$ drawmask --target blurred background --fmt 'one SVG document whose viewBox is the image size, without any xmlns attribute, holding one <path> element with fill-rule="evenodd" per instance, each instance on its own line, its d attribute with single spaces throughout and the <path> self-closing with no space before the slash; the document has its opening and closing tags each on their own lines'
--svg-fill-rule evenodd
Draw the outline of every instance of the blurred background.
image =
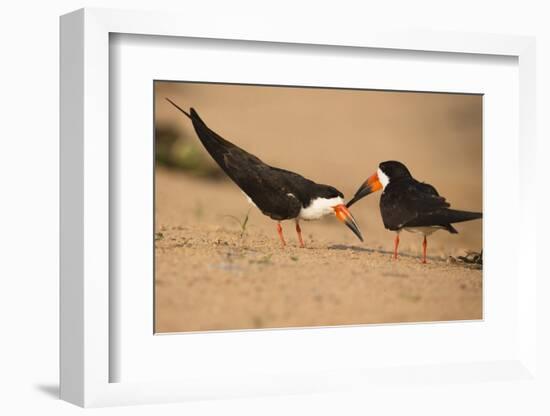
<svg viewBox="0 0 550 416">
<path fill-rule="evenodd" d="M 192 221 L 213 224 L 228 224 L 225 215 L 245 215 L 249 206 L 242 194 L 217 166 L 200 143 L 190 121 L 164 99 L 169 98 L 185 109 L 194 107 L 209 127 L 225 138 L 257 156 L 268 164 L 293 171 L 317 182 L 333 185 L 349 199 L 364 180 L 375 171 L 382 160 L 398 160 L 406 164 L 415 178 L 433 184 L 455 209 L 482 210 L 482 96 L 474 95 L 236 85 L 171 82 L 157 82 L 155 84 L 156 168 L 156 212 L 157 226 Z M 357 203 L 352 210 L 364 234 L 366 245 L 391 249 L 394 235 L 383 228 L 378 206 L 380 192 Z M 459 235 L 437 232 L 430 239 L 430 252 L 445 257 L 465 249 L 481 250 L 482 241 L 482 221 L 458 224 Z M 354 242 L 355 237 L 330 218 L 318 222 L 304 223 L 305 233 L 332 235 L 343 242 Z M 250 226 L 273 231 L 273 222 L 253 208 Z M 417 252 L 421 246 L 418 235 L 402 233 L 402 249 Z"/>
</svg>

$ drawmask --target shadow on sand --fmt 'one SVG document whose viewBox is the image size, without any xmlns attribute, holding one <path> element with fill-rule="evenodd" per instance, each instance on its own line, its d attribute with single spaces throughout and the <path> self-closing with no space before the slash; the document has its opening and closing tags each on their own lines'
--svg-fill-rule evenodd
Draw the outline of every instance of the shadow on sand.
<svg viewBox="0 0 550 416">
<path fill-rule="evenodd" d="M 364 252 L 373 254 L 373 253 L 390 256 L 391 258 L 393 255 L 393 251 L 389 251 L 380 249 L 376 249 L 361 247 L 352 245 L 338 244 L 328 246 L 328 250 L 343 250 L 341 251 L 350 250 L 356 252 Z M 412 254 L 399 252 L 398 257 L 403 257 L 413 259 L 420 259 L 419 255 Z M 426 258 L 432 262 L 440 262 L 445 261 L 438 257 L 434 257 L 428 256 Z"/>
</svg>

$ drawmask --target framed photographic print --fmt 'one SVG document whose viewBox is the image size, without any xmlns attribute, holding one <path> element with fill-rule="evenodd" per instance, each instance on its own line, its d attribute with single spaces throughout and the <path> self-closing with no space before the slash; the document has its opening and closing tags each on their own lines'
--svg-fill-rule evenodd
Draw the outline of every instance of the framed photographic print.
<svg viewBox="0 0 550 416">
<path fill-rule="evenodd" d="M 482 319 L 482 94 L 377 91 L 354 89 L 244 85 L 156 80 L 154 84 L 155 118 L 155 333 L 244 329 L 254 329 Z M 474 212 L 455 209 L 429 185 L 414 179 L 409 169 L 421 178 L 430 177 L 447 190 L 447 198 Z M 381 199 L 352 206 L 369 192 L 375 193 L 378 182 L 388 181 Z M 194 103 L 191 114 L 176 103 Z M 372 184 L 362 185 L 373 172 Z M 209 122 L 210 110 L 219 117 Z M 227 136 L 237 138 L 229 143 Z"/>
<path fill-rule="evenodd" d="M 535 231 L 529 212 L 531 182 L 524 180 L 534 161 L 534 42 L 531 38 L 469 34 L 384 33 L 373 30 L 362 33 L 286 30 L 254 24 L 237 35 L 227 25 L 203 26 L 199 20 L 182 26 L 178 15 L 86 9 L 61 17 L 61 247 L 61 397 L 82 407 L 358 389 L 395 384 L 528 380 L 535 372 L 535 253 L 526 248 Z M 507 223 L 507 239 L 502 238 L 502 218 L 514 218 Z"/>
</svg>

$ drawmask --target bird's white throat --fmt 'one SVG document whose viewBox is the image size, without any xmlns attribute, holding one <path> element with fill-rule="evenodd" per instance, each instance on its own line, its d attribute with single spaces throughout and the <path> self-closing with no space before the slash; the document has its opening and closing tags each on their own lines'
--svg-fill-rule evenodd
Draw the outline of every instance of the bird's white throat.
<svg viewBox="0 0 550 416">
<path fill-rule="evenodd" d="M 378 167 L 377 173 L 378 179 L 381 184 L 382 184 L 384 190 L 390 181 L 388 176 L 379 168 Z"/>
<path fill-rule="evenodd" d="M 310 205 L 305 208 L 302 207 L 299 214 L 299 218 L 305 220 L 315 220 L 320 218 L 329 214 L 334 214 L 334 210 L 333 207 L 344 203 L 343 199 L 339 197 L 329 198 L 319 198 L 312 199 Z"/>
</svg>

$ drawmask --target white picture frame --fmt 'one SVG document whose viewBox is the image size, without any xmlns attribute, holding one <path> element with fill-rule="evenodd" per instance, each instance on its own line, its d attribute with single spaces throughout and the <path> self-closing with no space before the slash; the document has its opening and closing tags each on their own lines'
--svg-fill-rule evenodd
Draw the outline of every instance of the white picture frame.
<svg viewBox="0 0 550 416">
<path fill-rule="evenodd" d="M 288 27 L 283 30 L 275 24 L 256 22 L 239 26 L 239 32 L 235 32 L 235 26 L 221 19 L 214 25 L 204 25 L 202 19 L 188 20 L 176 14 L 94 9 L 83 9 L 61 17 L 61 351 L 61 398 L 82 407 L 181 401 L 199 398 L 238 397 L 290 393 L 334 391 L 355 386 L 410 382 L 411 378 L 422 381 L 443 381 L 456 380 L 475 382 L 487 379 L 520 381 L 536 379 L 537 370 L 536 353 L 536 251 L 527 249 L 526 242 L 536 241 L 536 221 L 533 215 L 527 215 L 534 203 L 533 182 L 528 180 L 528 168 L 535 165 L 535 40 L 529 37 L 461 33 L 389 32 L 370 30 L 329 33 L 321 28 L 305 33 L 298 28 Z M 112 263 L 109 257 L 110 225 L 110 172 L 113 168 L 109 153 L 109 110 L 110 80 L 109 69 L 110 35 L 119 33 L 155 36 L 218 39 L 255 42 L 277 42 L 281 44 L 324 45 L 343 48 L 347 47 L 392 50 L 426 51 L 443 54 L 497 55 L 517 57 L 519 72 L 519 177 L 512 182 L 519 184 L 519 214 L 517 272 L 522 269 L 521 279 L 518 279 L 516 353 L 498 360 L 457 364 L 452 362 L 424 366 L 419 362 L 412 376 L 410 369 L 382 368 L 363 371 L 339 368 L 323 373 L 296 374 L 284 367 L 279 375 L 235 380 L 235 374 L 222 373 L 214 377 L 195 377 L 180 381 L 112 382 L 111 364 L 119 358 L 110 347 L 110 311 L 114 308 L 109 279 Z"/>
</svg>

